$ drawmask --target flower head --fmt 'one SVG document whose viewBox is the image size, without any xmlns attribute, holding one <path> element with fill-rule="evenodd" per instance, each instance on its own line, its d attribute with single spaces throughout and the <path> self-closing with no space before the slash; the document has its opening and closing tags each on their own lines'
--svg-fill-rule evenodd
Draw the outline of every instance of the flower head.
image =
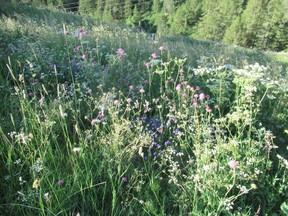
<svg viewBox="0 0 288 216">
<path fill-rule="evenodd" d="M 175 89 L 178 91 L 180 91 L 182 88 L 181 84 L 178 84 Z"/>
<path fill-rule="evenodd" d="M 160 46 L 159 49 L 161 51 L 163 51 L 165 49 L 164 46 Z"/>
<path fill-rule="evenodd" d="M 124 49 L 120 48 L 118 48 L 117 51 L 119 55 L 124 55 L 125 53 Z"/>
<path fill-rule="evenodd" d="M 151 55 L 153 59 L 156 59 L 157 58 L 157 54 L 156 53 L 152 53 Z"/>
<path fill-rule="evenodd" d="M 146 62 L 145 65 L 147 67 L 151 67 L 152 66 L 151 62 Z"/>
<path fill-rule="evenodd" d="M 64 184 L 64 180 L 60 179 L 57 183 L 58 186 L 60 186 Z"/>
<path fill-rule="evenodd" d="M 199 96 L 200 101 L 201 100 L 204 100 L 205 98 L 205 94 L 203 93 L 202 92 Z"/>
<path fill-rule="evenodd" d="M 234 160 L 230 160 L 228 164 L 231 169 L 236 169 L 237 168 L 239 164 L 238 161 Z"/>
<path fill-rule="evenodd" d="M 122 177 L 122 179 L 121 179 L 123 183 L 124 183 L 128 182 L 128 178 L 126 177 Z"/>
</svg>

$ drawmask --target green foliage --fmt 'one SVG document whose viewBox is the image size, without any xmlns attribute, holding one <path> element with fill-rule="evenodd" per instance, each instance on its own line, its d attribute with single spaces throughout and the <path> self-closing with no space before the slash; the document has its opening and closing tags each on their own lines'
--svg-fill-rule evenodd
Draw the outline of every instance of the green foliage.
<svg viewBox="0 0 288 216">
<path fill-rule="evenodd" d="M 194 32 L 193 29 L 197 24 L 200 20 L 202 13 L 201 1 L 197 0 L 188 0 L 178 8 L 174 16 L 173 17 L 173 21 L 171 25 L 171 30 L 173 34 L 180 35 L 190 35 Z"/>
<path fill-rule="evenodd" d="M 287 84 L 287 65 L 274 60 L 276 53 L 242 49 L 210 42 L 203 42 L 183 37 L 172 37 L 152 38 L 148 34 L 132 29 L 104 24 L 76 15 L 24 5 L 7 6 L 0 9 L 7 13 L 0 18 L 0 143 L 0 209 L 3 214 L 24 215 L 189 215 L 272 215 L 276 212 L 284 214 L 287 210 L 287 133 L 288 129 Z M 278 59 L 287 57 L 284 52 Z M 112 8 L 111 15 L 117 14 Z"/>
<path fill-rule="evenodd" d="M 84 15 L 88 15 L 93 13 L 96 7 L 95 5 L 95 1 L 93 0 L 80 0 L 79 3 L 79 12 Z"/>
</svg>

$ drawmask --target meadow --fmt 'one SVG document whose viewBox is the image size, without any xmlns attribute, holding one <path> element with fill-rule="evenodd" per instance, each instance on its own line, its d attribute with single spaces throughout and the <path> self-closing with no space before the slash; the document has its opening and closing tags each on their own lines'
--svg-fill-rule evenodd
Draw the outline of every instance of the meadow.
<svg viewBox="0 0 288 216">
<path fill-rule="evenodd" d="M 7 215 L 198 215 L 288 215 L 287 148 L 288 134 L 288 53 L 265 52 L 212 42 L 194 40 L 183 37 L 159 37 L 125 26 L 101 23 L 75 15 L 45 8 L 37 8 L 22 3 L 16 6 L 2 3 L 0 10 L 0 92 L 0 214 Z"/>
</svg>

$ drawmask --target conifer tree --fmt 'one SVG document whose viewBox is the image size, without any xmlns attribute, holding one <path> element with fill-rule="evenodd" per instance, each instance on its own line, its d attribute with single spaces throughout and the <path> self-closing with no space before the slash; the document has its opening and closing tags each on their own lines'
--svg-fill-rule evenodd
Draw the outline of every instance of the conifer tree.
<svg viewBox="0 0 288 216">
<path fill-rule="evenodd" d="M 125 0 L 124 7 L 124 15 L 125 19 L 129 19 L 127 18 L 131 17 L 132 13 L 132 7 L 131 0 Z"/>
<path fill-rule="evenodd" d="M 271 0 L 267 5 L 267 13 L 265 13 L 265 17 L 263 21 L 262 34 L 259 34 L 257 46 L 260 48 L 265 49 L 272 49 L 277 51 L 284 50 L 288 48 L 288 2 L 285 0 Z"/>
<path fill-rule="evenodd" d="M 183 35 L 188 35 L 192 34 L 193 30 L 197 23 L 200 19 L 202 15 L 202 9 L 201 0 L 188 0 L 178 8 L 175 13 L 173 17 L 173 20 L 171 24 L 171 28 L 172 34 Z"/>
<path fill-rule="evenodd" d="M 233 20 L 241 13 L 244 2 L 243 0 L 216 0 L 214 1 L 204 0 L 203 3 L 204 16 L 203 17 L 197 28 L 197 32 L 193 35 L 198 38 L 212 40 L 221 41 L 223 38 L 226 31 L 230 26 Z"/>
<path fill-rule="evenodd" d="M 112 22 L 114 19 L 112 13 L 112 1 L 106 1 L 105 3 L 104 10 L 102 16 L 102 20 L 106 22 Z"/>
<path fill-rule="evenodd" d="M 96 10 L 94 10 L 93 15 L 93 17 L 97 20 L 102 20 L 102 17 L 104 8 L 103 4 L 103 0 L 97 0 L 96 5 Z"/>
</svg>

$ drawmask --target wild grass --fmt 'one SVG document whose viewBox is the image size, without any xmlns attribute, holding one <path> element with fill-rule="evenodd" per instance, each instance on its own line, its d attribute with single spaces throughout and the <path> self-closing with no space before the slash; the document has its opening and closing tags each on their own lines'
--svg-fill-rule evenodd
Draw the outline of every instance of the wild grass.
<svg viewBox="0 0 288 216">
<path fill-rule="evenodd" d="M 287 85 L 287 59 L 279 61 L 279 55 L 220 44 L 204 42 L 183 38 L 158 38 L 136 30 L 100 23 L 62 12 L 24 5 L 11 6 L 7 4 L 0 8 L 5 12 L 0 21 L 1 76 L 0 81 L 1 90 L 0 157 L 0 210 L 5 215 L 260 215 L 287 215 L 287 132 L 288 128 Z"/>
</svg>

